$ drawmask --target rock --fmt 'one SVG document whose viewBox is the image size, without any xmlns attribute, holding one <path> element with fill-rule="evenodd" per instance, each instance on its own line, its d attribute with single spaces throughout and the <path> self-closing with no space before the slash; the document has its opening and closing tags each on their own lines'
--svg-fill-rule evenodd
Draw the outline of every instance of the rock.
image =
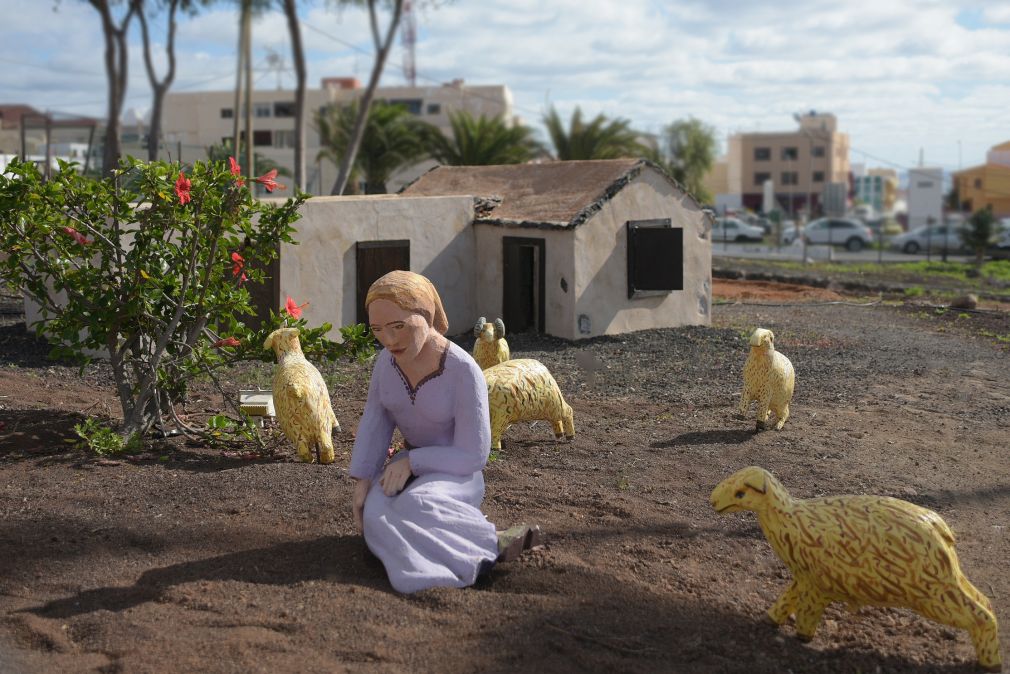
<svg viewBox="0 0 1010 674">
<path fill-rule="evenodd" d="M 970 293 L 957 297 L 950 302 L 950 308 L 955 309 L 973 309 L 977 308 L 978 302 L 977 296 L 971 293 Z"/>
</svg>

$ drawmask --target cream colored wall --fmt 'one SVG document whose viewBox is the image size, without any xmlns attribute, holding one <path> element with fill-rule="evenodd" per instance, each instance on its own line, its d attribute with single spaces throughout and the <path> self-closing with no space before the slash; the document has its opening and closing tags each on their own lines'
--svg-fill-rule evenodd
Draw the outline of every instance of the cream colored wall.
<svg viewBox="0 0 1010 674">
<path fill-rule="evenodd" d="M 593 217 L 573 230 L 505 227 L 485 224 L 474 224 L 477 249 L 477 316 L 500 317 L 502 312 L 503 272 L 502 238 L 508 236 L 545 239 L 545 331 L 549 334 L 570 340 L 658 327 L 709 324 L 711 319 L 711 245 L 704 215 L 692 199 L 682 194 L 656 172 L 646 169 L 641 175 L 620 191 Z M 625 226 L 626 220 L 640 220 L 670 217 L 672 226 L 684 228 L 684 290 L 660 296 L 631 299 L 627 298 L 627 248 Z M 590 333 L 579 332 L 579 314 L 589 317 Z M 561 279 L 566 281 L 567 291 L 562 289 Z"/>
<path fill-rule="evenodd" d="M 575 230 L 575 247 L 579 252 L 575 260 L 575 294 L 577 298 L 574 315 L 565 333 L 556 335 L 576 339 L 652 328 L 711 324 L 711 243 L 705 216 L 692 199 L 674 188 L 660 175 L 652 171 L 644 172 L 621 191 L 587 222 Z M 672 227 L 683 227 L 684 289 L 663 295 L 629 299 L 627 293 L 627 246 L 626 221 L 670 218 Z M 589 334 L 579 332 L 579 315 L 588 316 L 590 327 Z"/>
<path fill-rule="evenodd" d="M 545 259 L 545 333 L 569 339 L 575 338 L 571 331 L 572 318 L 575 304 L 574 287 L 575 270 L 572 231 L 565 229 L 548 229 L 508 227 L 476 223 L 473 227 L 476 237 L 477 263 L 477 283 L 476 312 L 472 320 L 478 317 L 497 318 L 502 316 L 503 300 L 503 237 L 514 237 L 544 239 Z M 568 288 L 567 293 L 560 288 L 563 278 Z M 510 330 L 506 324 L 506 334 Z"/>
<path fill-rule="evenodd" d="M 459 196 L 406 198 L 389 195 L 346 197 L 316 197 L 304 203 L 294 237 L 298 245 L 286 244 L 281 247 L 280 299 L 291 297 L 299 304 L 310 302 L 303 315 L 313 327 L 329 321 L 334 327 L 331 338 L 339 337 L 335 328 L 356 322 L 356 241 L 410 240 L 410 270 L 428 276 L 439 291 L 450 323 L 449 334 L 465 332 L 472 327 L 476 309 L 476 293 L 473 282 L 476 272 L 472 198 Z"/>
</svg>

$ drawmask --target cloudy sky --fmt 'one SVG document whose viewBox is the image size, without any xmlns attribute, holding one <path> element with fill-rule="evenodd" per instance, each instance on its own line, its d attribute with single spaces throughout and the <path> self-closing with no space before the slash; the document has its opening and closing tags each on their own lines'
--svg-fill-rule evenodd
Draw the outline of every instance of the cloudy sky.
<svg viewBox="0 0 1010 674">
<path fill-rule="evenodd" d="M 916 165 L 921 151 L 927 163 L 954 170 L 983 162 L 988 147 L 1010 139 L 1010 2 L 943 0 L 777 0 L 415 0 L 418 31 L 416 58 L 419 85 L 436 85 L 460 77 L 470 84 L 506 84 L 513 93 L 516 114 L 535 127 L 550 104 L 566 116 L 578 105 L 586 113 L 626 118 L 642 131 L 657 132 L 674 120 L 693 116 L 715 127 L 723 150 L 728 133 L 794 129 L 792 114 L 810 110 L 833 112 L 852 141 L 852 162 L 900 168 Z M 81 0 L 0 0 L 0 101 L 77 114 L 104 116 L 106 87 L 101 28 L 97 12 Z M 310 86 L 318 86 L 321 77 L 351 75 L 367 81 L 373 53 L 364 9 L 331 9 L 321 1 L 303 3 L 303 35 L 308 52 Z M 180 62 L 174 90 L 227 89 L 233 85 L 237 18 L 227 2 L 180 24 L 178 51 Z M 260 17 L 253 28 L 258 88 L 292 87 L 286 24 L 281 14 Z M 131 34 L 130 80 L 126 107 L 145 111 L 151 103 L 140 47 L 139 26 Z M 382 84 L 403 84 L 403 54 L 397 43 Z M 271 52 L 283 58 L 287 71 L 268 67 Z M 163 41 L 165 20 L 155 19 L 151 30 Z"/>
</svg>

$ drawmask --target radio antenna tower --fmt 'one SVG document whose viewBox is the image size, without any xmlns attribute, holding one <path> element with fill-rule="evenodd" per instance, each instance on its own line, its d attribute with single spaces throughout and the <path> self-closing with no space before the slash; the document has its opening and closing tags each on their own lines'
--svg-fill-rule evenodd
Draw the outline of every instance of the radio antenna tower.
<svg viewBox="0 0 1010 674">
<path fill-rule="evenodd" d="M 403 68 L 405 80 L 410 87 L 416 87 L 416 73 L 415 48 L 417 33 L 416 23 L 411 0 L 404 0 L 401 22 L 401 38 L 404 51 L 403 56 Z"/>
</svg>

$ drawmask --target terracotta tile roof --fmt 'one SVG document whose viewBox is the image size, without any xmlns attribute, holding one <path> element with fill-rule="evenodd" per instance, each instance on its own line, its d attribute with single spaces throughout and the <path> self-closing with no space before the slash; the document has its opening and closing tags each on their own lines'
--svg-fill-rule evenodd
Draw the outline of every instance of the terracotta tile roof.
<svg viewBox="0 0 1010 674">
<path fill-rule="evenodd" d="M 476 218 L 477 222 L 565 227 L 576 226 L 585 220 L 647 166 L 654 166 L 641 158 L 586 161 L 557 161 L 544 163 L 485 166 L 439 166 L 424 174 L 399 192 L 403 196 L 429 196 L 472 195 L 481 199 Z"/>
<path fill-rule="evenodd" d="M 31 106 L 22 104 L 0 104 L 0 127 L 5 129 L 20 128 L 25 117 L 27 117 L 29 125 L 34 128 L 43 128 L 47 118 L 47 114 L 39 111 Z M 75 127 L 97 126 L 100 122 L 95 118 L 64 115 L 48 115 L 51 127 Z"/>
</svg>

